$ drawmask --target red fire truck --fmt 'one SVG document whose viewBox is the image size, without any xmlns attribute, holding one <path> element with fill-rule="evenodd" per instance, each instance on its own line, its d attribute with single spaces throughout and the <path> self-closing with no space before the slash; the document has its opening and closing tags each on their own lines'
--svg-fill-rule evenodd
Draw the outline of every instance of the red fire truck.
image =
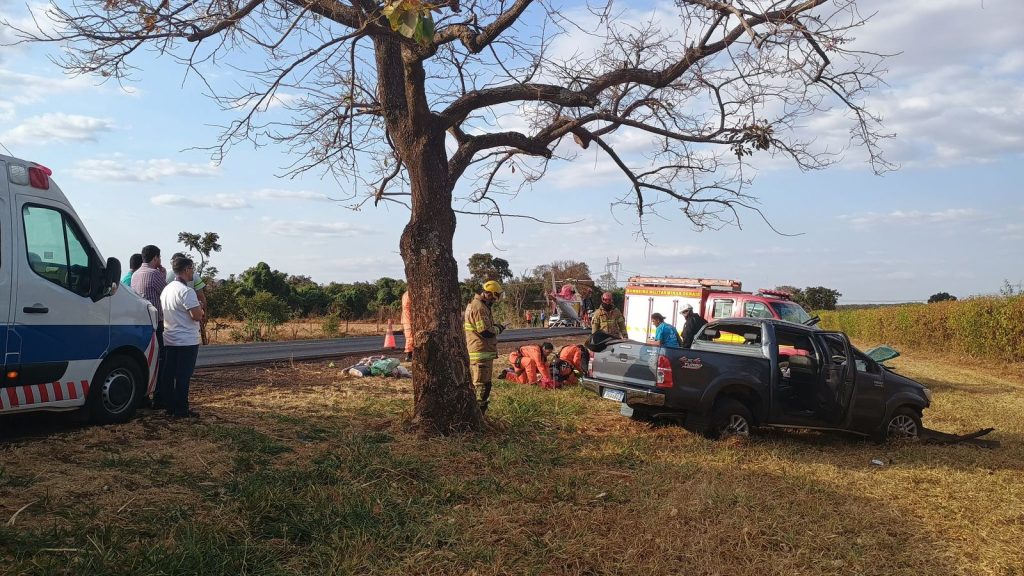
<svg viewBox="0 0 1024 576">
<path fill-rule="evenodd" d="M 680 315 L 681 310 L 688 304 L 706 320 L 735 317 L 774 318 L 802 324 L 813 324 L 815 320 L 798 304 L 792 301 L 788 293 L 769 290 L 760 290 L 755 293 L 743 291 L 741 281 L 700 278 L 633 276 L 629 278 L 625 293 L 624 314 L 630 339 L 643 342 L 653 337 L 654 331 L 650 316 L 655 312 L 662 313 L 670 324 L 681 326 L 683 319 Z"/>
</svg>

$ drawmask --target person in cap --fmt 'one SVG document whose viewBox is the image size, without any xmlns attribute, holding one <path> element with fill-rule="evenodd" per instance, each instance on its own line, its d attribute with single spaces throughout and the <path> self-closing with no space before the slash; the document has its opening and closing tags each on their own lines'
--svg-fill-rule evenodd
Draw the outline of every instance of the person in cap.
<svg viewBox="0 0 1024 576">
<path fill-rule="evenodd" d="M 486 411 L 492 386 L 493 363 L 497 356 L 497 336 L 504 330 L 504 326 L 493 321 L 491 307 L 501 296 L 503 289 L 500 283 L 492 279 L 483 284 L 481 293 L 475 295 L 465 310 L 464 319 L 464 326 L 468 351 L 472 383 L 478 390 L 481 411 Z"/>
<path fill-rule="evenodd" d="M 625 319 L 621 312 L 614 306 L 613 297 L 610 292 L 603 292 L 601 299 L 601 303 L 598 310 L 594 314 L 591 320 L 592 333 L 602 332 L 610 335 L 615 338 L 624 339 L 628 337 L 626 327 Z"/>
<path fill-rule="evenodd" d="M 690 348 L 697 333 L 707 322 L 698 314 L 693 311 L 692 305 L 686 304 L 683 308 L 680 313 L 684 318 L 684 324 L 681 333 L 682 343 L 682 348 Z"/>
<path fill-rule="evenodd" d="M 651 319 L 656 328 L 654 338 L 648 340 L 648 344 L 657 345 L 665 347 L 681 347 L 675 327 L 665 322 L 665 317 L 661 314 L 656 312 L 651 315 Z"/>
</svg>

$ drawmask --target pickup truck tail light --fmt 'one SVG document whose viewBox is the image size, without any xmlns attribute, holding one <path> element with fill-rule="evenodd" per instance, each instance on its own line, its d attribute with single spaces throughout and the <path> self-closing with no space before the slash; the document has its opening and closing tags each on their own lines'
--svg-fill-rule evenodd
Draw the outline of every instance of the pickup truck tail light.
<svg viewBox="0 0 1024 576">
<path fill-rule="evenodd" d="M 661 354 L 658 359 L 657 370 L 657 382 L 656 386 L 659 388 L 672 388 L 674 384 L 673 380 L 671 364 L 667 356 Z"/>
</svg>

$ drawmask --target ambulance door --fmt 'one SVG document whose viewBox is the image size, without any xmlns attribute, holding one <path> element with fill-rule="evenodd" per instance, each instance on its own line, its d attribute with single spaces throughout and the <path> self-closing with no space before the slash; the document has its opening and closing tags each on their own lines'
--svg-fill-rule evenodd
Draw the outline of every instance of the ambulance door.
<svg viewBox="0 0 1024 576">
<path fill-rule="evenodd" d="M 40 197 L 19 194 L 15 198 L 15 233 L 17 237 L 14 259 L 18 267 L 15 285 L 14 328 L 21 347 L 22 384 L 62 383 L 63 403 L 82 404 L 94 374 L 109 345 L 110 298 L 94 299 L 93 284 L 98 282 L 97 271 L 101 269 L 98 256 L 89 243 L 69 208 L 60 203 Z"/>
<path fill-rule="evenodd" d="M 3 364 L 5 368 L 3 372 L 4 376 L 0 376 L 0 388 L 3 388 L 6 381 L 6 367 L 8 363 L 7 352 L 8 329 L 10 324 L 12 304 L 12 247 L 11 206 L 8 170 L 5 162 L 0 159 L 0 321 L 2 325 L 0 332 L 0 348 L 4 353 Z"/>
</svg>

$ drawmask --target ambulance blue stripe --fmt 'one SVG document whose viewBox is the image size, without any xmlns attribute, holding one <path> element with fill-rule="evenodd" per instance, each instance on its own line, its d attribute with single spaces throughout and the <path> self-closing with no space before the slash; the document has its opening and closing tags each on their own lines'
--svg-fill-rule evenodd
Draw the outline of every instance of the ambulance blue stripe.
<svg viewBox="0 0 1024 576">
<path fill-rule="evenodd" d="M 8 327 L 20 337 L 20 363 L 25 364 L 42 362 L 68 361 L 98 359 L 102 357 L 110 350 L 127 345 L 135 347 L 143 351 L 147 349 L 153 333 L 153 328 L 148 325 L 17 325 Z"/>
</svg>

